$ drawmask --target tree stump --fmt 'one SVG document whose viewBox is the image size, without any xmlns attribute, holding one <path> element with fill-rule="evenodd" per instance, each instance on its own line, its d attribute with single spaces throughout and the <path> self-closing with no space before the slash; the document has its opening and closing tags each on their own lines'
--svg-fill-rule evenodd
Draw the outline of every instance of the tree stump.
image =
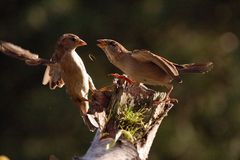
<svg viewBox="0 0 240 160">
<path fill-rule="evenodd" d="M 100 126 L 91 145 L 86 154 L 79 159 L 88 160 L 113 160 L 125 160 L 129 159 L 144 160 L 148 158 L 148 155 L 157 131 L 164 117 L 167 116 L 168 111 L 173 107 L 173 105 L 166 96 L 166 92 L 159 92 L 149 89 L 143 85 L 138 85 L 130 84 L 123 80 L 115 79 L 112 86 L 105 87 L 95 92 L 92 96 L 91 101 L 92 105 L 90 113 L 95 114 Z"/>
</svg>

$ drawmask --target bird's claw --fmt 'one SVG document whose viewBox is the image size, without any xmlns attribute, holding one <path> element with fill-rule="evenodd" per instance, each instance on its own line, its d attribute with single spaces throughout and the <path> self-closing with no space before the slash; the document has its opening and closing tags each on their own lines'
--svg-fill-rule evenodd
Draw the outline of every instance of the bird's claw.
<svg viewBox="0 0 240 160">
<path fill-rule="evenodd" d="M 171 86 L 171 87 L 167 93 L 163 101 L 167 104 L 179 103 L 177 102 L 179 101 L 175 98 L 170 98 L 170 95 L 173 89 L 173 86 Z"/>
<path fill-rule="evenodd" d="M 159 105 L 160 103 L 164 103 L 168 105 L 170 104 L 177 103 L 178 103 L 178 99 L 174 98 L 169 98 L 171 97 L 167 96 L 162 100 L 160 101 L 158 100 L 153 102 L 154 104 L 152 105 Z"/>
<path fill-rule="evenodd" d="M 172 103 L 170 104 L 174 103 L 178 103 L 178 99 L 174 98 L 166 97 L 166 99 L 164 100 L 166 104 L 169 104 Z"/>
</svg>

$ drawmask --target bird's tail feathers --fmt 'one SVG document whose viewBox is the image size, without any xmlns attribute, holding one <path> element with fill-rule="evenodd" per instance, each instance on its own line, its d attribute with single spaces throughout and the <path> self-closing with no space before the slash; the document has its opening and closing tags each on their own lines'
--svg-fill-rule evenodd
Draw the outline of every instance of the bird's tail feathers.
<svg viewBox="0 0 240 160">
<path fill-rule="evenodd" d="M 91 114 L 88 114 L 89 107 L 89 103 L 87 98 L 82 97 L 80 98 L 74 99 L 75 102 L 79 108 L 82 115 L 83 120 L 85 125 L 87 126 L 89 130 L 93 132 L 93 130 L 94 132 L 96 128 L 99 128 L 99 126 L 96 120 L 95 121 L 95 116 Z"/>
<path fill-rule="evenodd" d="M 86 114 L 82 116 L 84 123 L 92 133 L 93 132 L 97 129 L 95 128 L 99 128 L 99 126 L 96 120 L 95 121 L 95 116 L 90 114 Z"/>
<path fill-rule="evenodd" d="M 213 67 L 213 63 L 211 62 L 207 62 L 209 63 L 197 63 L 185 64 L 179 65 L 177 64 L 175 65 L 180 73 L 206 73 L 210 71 Z"/>
</svg>

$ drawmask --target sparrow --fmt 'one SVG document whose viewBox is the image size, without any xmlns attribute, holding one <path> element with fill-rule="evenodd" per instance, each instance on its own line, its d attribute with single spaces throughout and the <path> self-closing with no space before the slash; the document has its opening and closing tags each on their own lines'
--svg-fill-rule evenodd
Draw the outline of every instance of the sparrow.
<svg viewBox="0 0 240 160">
<path fill-rule="evenodd" d="M 44 75 L 43 79 L 42 84 L 45 85 L 49 84 L 49 89 L 54 89 L 58 87 L 62 88 L 65 84 L 67 92 L 80 109 L 81 110 L 83 119 L 85 123 L 92 132 L 99 126 L 95 120 L 93 115 L 88 114 L 89 107 L 88 94 L 90 89 L 93 93 L 96 89 L 93 82 L 91 78 L 87 72 L 84 64 L 82 60 L 75 50 L 78 47 L 87 45 L 87 43 L 81 39 L 76 35 L 68 33 L 62 35 L 58 40 L 56 44 L 54 52 L 51 59 L 51 63 L 47 65 Z"/>
<path fill-rule="evenodd" d="M 136 50 L 130 51 L 118 42 L 114 40 L 108 39 L 99 39 L 97 45 L 99 47 L 103 50 L 107 57 L 110 62 L 126 74 L 127 74 L 130 79 L 134 82 L 143 83 L 149 85 L 165 86 L 168 90 L 167 96 L 168 98 L 173 88 L 172 81 L 176 81 L 180 83 L 182 82 L 180 75 L 187 73 L 204 73 L 210 71 L 213 66 L 213 62 L 203 63 L 179 64 L 170 61 L 165 58 L 155 54 L 147 50 L 141 49 L 143 50 Z M 116 76 L 116 74 L 112 75 L 117 77 L 122 78 L 121 76 Z"/>
</svg>

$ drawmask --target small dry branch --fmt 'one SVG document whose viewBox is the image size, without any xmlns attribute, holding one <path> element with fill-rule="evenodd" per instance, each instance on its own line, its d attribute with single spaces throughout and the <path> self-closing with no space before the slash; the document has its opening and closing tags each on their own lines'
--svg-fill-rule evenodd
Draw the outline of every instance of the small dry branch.
<svg viewBox="0 0 240 160">
<path fill-rule="evenodd" d="M 2 41 L 0 41 L 0 52 L 1 52 L 7 55 L 18 59 L 21 60 L 25 61 L 26 64 L 31 65 L 46 65 L 51 63 L 51 61 L 46 59 L 40 58 L 38 54 L 33 53 L 28 50 L 22 48 L 14 44 L 8 42 Z"/>
</svg>

